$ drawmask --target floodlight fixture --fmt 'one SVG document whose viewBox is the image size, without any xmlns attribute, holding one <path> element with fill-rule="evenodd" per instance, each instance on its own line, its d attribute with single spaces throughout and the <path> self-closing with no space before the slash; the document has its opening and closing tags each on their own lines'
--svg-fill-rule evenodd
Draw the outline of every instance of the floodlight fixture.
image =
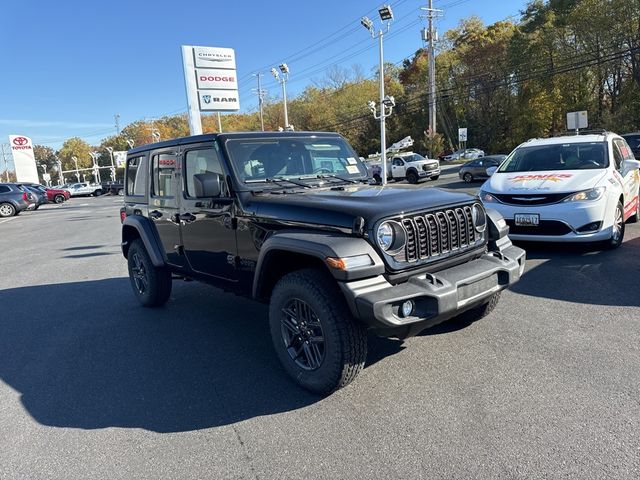
<svg viewBox="0 0 640 480">
<path fill-rule="evenodd" d="M 271 68 L 271 74 L 277 79 L 279 79 L 279 73 L 275 68 Z"/>
<path fill-rule="evenodd" d="M 280 71 L 284 74 L 288 74 L 289 72 L 289 68 L 287 64 L 285 63 L 283 63 L 279 65 L 279 67 Z"/>
<path fill-rule="evenodd" d="M 367 102 L 368 107 L 374 114 L 376 110 L 376 106 L 375 102 L 370 100 L 370 101 Z"/>
<path fill-rule="evenodd" d="M 393 20 L 393 13 L 390 6 L 388 5 L 384 5 L 378 9 L 379 14 L 382 21 L 389 21 Z"/>
<path fill-rule="evenodd" d="M 366 16 L 363 16 L 361 19 L 360 23 L 368 30 L 373 33 L 374 27 L 373 21 Z"/>
<path fill-rule="evenodd" d="M 395 100 L 393 96 L 390 96 L 388 95 L 384 97 L 383 104 L 388 107 L 394 107 L 395 105 Z"/>
</svg>

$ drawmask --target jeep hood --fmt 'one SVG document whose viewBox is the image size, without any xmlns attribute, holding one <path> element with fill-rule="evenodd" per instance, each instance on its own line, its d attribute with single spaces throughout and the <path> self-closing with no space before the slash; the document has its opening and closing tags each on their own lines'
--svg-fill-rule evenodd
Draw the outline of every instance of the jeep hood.
<svg viewBox="0 0 640 480">
<path fill-rule="evenodd" d="M 248 194 L 242 199 L 246 211 L 264 219 L 271 219 L 282 222 L 297 222 L 311 224 L 336 226 L 351 229 L 356 217 L 364 217 L 368 229 L 378 220 L 387 217 L 411 212 L 430 210 L 449 205 L 472 202 L 476 197 L 463 193 L 434 188 L 419 188 L 409 185 L 380 186 L 372 185 L 355 185 L 336 188 L 311 189 L 292 193 L 272 193 Z"/>
<path fill-rule="evenodd" d="M 482 187 L 483 190 L 493 193 L 515 194 L 538 193 L 567 193 L 594 188 L 606 174 L 604 169 L 585 170 L 540 171 L 534 172 L 495 172 Z"/>
</svg>

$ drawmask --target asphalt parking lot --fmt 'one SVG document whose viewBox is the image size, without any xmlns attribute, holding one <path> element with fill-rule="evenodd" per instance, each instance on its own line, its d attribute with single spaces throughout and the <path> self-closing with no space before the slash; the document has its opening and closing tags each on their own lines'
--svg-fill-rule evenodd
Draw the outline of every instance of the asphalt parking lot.
<svg viewBox="0 0 640 480">
<path fill-rule="evenodd" d="M 162 310 L 140 308 L 131 292 L 120 247 L 119 197 L 73 199 L 62 206 L 48 205 L 0 223 L 0 478 L 184 478 L 315 478 L 529 478 L 631 479 L 640 475 L 640 225 L 628 225 L 624 245 L 610 253 L 582 247 L 525 245 L 529 258 L 524 279 L 503 295 L 496 312 L 472 325 L 453 320 L 406 341 L 372 338 L 366 368 L 353 384 L 325 399 L 296 388 L 281 369 L 270 347 L 266 307 L 194 282 L 175 282 L 171 300 Z M 439 181 L 423 183 L 476 192 L 481 183 L 466 185 L 447 169 Z"/>
</svg>

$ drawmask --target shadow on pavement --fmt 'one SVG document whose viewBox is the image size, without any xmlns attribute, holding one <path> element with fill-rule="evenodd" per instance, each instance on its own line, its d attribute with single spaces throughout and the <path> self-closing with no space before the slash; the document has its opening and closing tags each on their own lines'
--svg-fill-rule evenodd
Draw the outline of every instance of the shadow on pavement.
<svg viewBox="0 0 640 480">
<path fill-rule="evenodd" d="M 175 282 L 173 298 L 166 307 L 153 310 L 141 308 L 132 296 L 127 277 L 95 281 L 27 287 L 0 291 L 3 319 L 0 323 L 0 379 L 19 392 L 24 407 L 35 420 L 49 426 L 91 429 L 111 427 L 138 428 L 159 432 L 188 431 L 230 424 L 258 416 L 275 414 L 304 407 L 321 400 L 292 383 L 281 368 L 272 350 L 265 306 L 199 284 Z"/>
<path fill-rule="evenodd" d="M 599 250 L 597 246 L 590 245 L 570 244 L 518 243 L 527 253 L 528 263 L 541 259 L 544 263 L 528 268 L 520 281 L 511 287 L 512 291 L 527 295 L 585 304 L 621 306 L 640 306 L 639 274 L 640 270 L 640 236 L 626 241 L 616 251 Z"/>
</svg>

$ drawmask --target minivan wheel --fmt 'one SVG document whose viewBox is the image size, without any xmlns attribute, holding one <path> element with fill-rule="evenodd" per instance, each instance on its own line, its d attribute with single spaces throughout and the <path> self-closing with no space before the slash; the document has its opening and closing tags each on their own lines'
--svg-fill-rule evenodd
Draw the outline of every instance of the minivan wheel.
<svg viewBox="0 0 640 480">
<path fill-rule="evenodd" d="M 418 175 L 414 172 L 409 172 L 406 174 L 406 178 L 409 183 L 413 184 L 417 184 L 419 180 Z"/>
<path fill-rule="evenodd" d="M 470 183 L 473 181 L 473 177 L 472 174 L 467 172 L 463 175 L 463 179 L 466 183 Z"/>
<path fill-rule="evenodd" d="M 612 227 L 612 235 L 610 239 L 604 242 L 604 247 L 607 249 L 615 249 L 619 247 L 622 243 L 624 238 L 625 231 L 624 212 L 622 203 L 618 202 L 614 215 L 614 221 Z"/>
<path fill-rule="evenodd" d="M 16 215 L 16 209 L 12 204 L 8 203 L 1 203 L 0 206 L 0 217 L 12 217 L 12 216 Z"/>
<path fill-rule="evenodd" d="M 306 269 L 286 274 L 275 286 L 271 297 L 269 313 L 270 330 L 275 351 L 285 370 L 292 379 L 305 389 L 323 395 L 328 394 L 351 383 L 363 368 L 367 352 L 367 342 L 366 329 L 354 319 L 334 281 L 325 272 L 315 269 Z"/>
<path fill-rule="evenodd" d="M 65 199 L 64 195 L 61 195 L 59 194 L 54 197 L 54 202 L 57 204 L 62 204 L 65 200 Z"/>
<path fill-rule="evenodd" d="M 166 303 L 169 298 L 172 287 L 172 281 L 170 271 L 165 267 L 155 267 L 150 258 L 143 243 L 140 239 L 136 239 L 132 243 L 128 251 L 127 257 L 129 274 L 131 285 L 135 295 L 143 306 L 148 307 L 157 307 Z"/>
</svg>

